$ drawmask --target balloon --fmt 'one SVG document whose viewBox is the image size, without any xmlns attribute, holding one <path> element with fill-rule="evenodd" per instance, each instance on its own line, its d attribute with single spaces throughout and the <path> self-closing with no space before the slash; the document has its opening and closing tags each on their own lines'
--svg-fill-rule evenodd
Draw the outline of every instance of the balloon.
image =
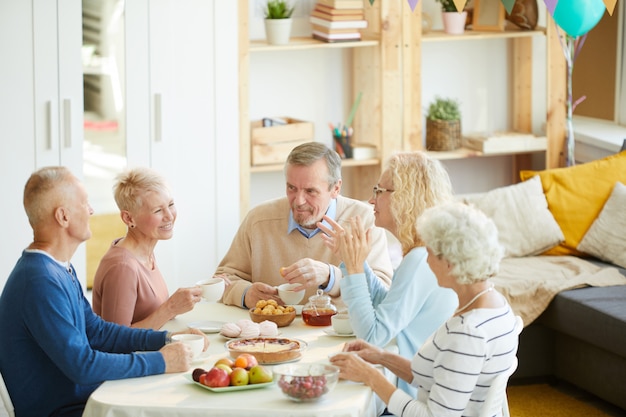
<svg viewBox="0 0 626 417">
<path fill-rule="evenodd" d="M 558 26 L 562 28 L 568 35 L 575 37 L 583 35 L 596 26 L 596 25 L 602 17 L 606 8 L 602 0 L 559 0 L 554 11 L 553 17 Z"/>
</svg>

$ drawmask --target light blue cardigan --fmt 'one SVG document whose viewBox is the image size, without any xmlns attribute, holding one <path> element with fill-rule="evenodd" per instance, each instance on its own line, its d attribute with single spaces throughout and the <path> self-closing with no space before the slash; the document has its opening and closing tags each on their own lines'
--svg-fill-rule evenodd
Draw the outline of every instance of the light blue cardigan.
<svg viewBox="0 0 626 417">
<path fill-rule="evenodd" d="M 427 252 L 425 247 L 416 247 L 405 256 L 393 275 L 391 286 L 388 290 L 374 274 L 369 265 L 365 264 L 365 273 L 348 275 L 343 264 L 341 266 L 344 276 L 340 283 L 342 298 L 348 308 L 351 324 L 357 337 L 377 346 L 384 347 L 395 338 L 401 356 L 411 360 L 426 339 L 440 327 L 453 313 L 458 304 L 458 299 L 452 290 L 439 287 L 436 278 L 427 263 Z M 397 386 L 416 398 L 416 389 L 404 381 L 399 381 Z"/>
</svg>

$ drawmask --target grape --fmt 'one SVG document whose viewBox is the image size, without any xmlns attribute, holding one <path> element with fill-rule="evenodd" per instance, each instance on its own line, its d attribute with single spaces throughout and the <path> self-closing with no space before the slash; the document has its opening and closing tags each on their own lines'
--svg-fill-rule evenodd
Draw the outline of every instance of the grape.
<svg viewBox="0 0 626 417">
<path fill-rule="evenodd" d="M 284 393 L 290 397 L 297 400 L 310 400 L 319 398 L 328 391 L 326 385 L 326 380 L 325 376 L 308 376 L 304 377 L 300 376 L 294 377 L 289 381 L 289 377 L 282 377 L 278 382 L 279 386 Z"/>
</svg>

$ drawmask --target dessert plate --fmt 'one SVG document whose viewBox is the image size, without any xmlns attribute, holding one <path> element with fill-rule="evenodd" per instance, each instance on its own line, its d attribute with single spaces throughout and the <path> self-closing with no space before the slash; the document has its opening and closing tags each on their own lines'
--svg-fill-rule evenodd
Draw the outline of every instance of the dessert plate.
<svg viewBox="0 0 626 417">
<path fill-rule="evenodd" d="M 274 384 L 274 381 L 268 382 L 266 383 L 250 384 L 239 386 L 215 387 L 211 387 L 201 384 L 198 382 L 194 381 L 191 374 L 185 374 L 184 377 L 190 382 L 194 384 L 210 391 L 219 393 L 224 392 L 228 392 L 246 390 L 257 389 L 266 387 Z"/>
<path fill-rule="evenodd" d="M 354 337 L 357 336 L 353 333 L 349 333 L 345 334 L 337 333 L 334 329 L 330 328 L 331 329 L 323 329 L 324 333 L 325 333 L 330 336 L 341 337 Z"/>
<path fill-rule="evenodd" d="M 205 333 L 220 333 L 221 328 L 226 322 L 218 321 L 198 321 L 196 322 L 188 323 L 188 326 L 191 328 L 197 329 Z"/>
</svg>

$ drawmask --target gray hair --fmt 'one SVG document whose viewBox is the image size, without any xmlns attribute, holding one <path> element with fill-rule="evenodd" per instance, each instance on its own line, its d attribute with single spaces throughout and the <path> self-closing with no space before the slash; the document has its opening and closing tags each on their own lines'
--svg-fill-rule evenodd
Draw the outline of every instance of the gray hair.
<svg viewBox="0 0 626 417">
<path fill-rule="evenodd" d="M 53 212 L 56 207 L 66 200 L 67 197 L 71 195 L 73 191 L 71 187 L 74 176 L 69 169 L 63 166 L 48 166 L 40 169 L 31 174 L 24 187 L 23 203 L 30 225 L 34 227 L 47 219 Z"/>
<path fill-rule="evenodd" d="M 452 266 L 451 274 L 455 277 L 460 284 L 470 284 L 488 279 L 497 273 L 504 251 L 498 240 L 498 231 L 495 223 L 479 210 L 471 206 L 456 202 L 428 208 L 418 220 L 418 227 L 422 238 L 428 248 L 437 256 L 446 259 Z"/>
<path fill-rule="evenodd" d="M 308 142 L 295 147 L 290 153 L 287 158 L 284 169 L 285 174 L 288 165 L 303 166 L 309 166 L 323 158 L 326 162 L 328 170 L 328 178 L 329 188 L 331 188 L 341 180 L 341 159 L 337 152 L 318 142 Z"/>
</svg>

